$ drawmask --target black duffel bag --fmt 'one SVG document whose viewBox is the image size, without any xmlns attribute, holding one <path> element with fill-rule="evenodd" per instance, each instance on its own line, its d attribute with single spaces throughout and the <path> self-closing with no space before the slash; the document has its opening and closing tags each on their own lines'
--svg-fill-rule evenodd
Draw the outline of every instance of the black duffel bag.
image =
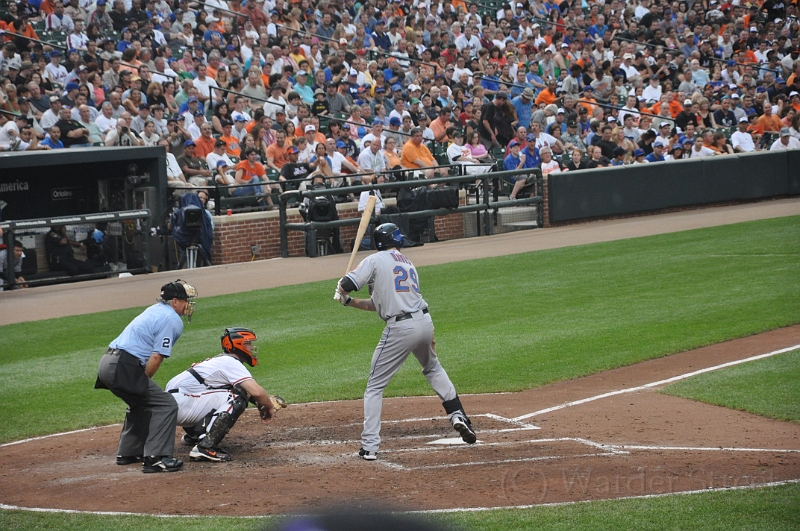
<svg viewBox="0 0 800 531">
<path fill-rule="evenodd" d="M 424 209 L 428 210 L 444 208 L 457 208 L 459 205 L 459 191 L 457 187 L 445 187 L 441 188 L 426 189 L 423 193 L 425 197 L 424 205 Z"/>
</svg>

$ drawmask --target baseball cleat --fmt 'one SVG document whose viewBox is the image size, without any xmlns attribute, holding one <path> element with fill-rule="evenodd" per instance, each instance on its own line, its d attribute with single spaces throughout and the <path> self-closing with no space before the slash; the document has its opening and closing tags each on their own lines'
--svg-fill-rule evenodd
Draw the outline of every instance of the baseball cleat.
<svg viewBox="0 0 800 531">
<path fill-rule="evenodd" d="M 124 456 L 118 455 L 116 458 L 116 464 L 124 466 L 143 461 L 143 456 L 139 455 L 140 456 Z"/>
<path fill-rule="evenodd" d="M 188 446 L 194 446 L 199 442 L 200 438 L 190 435 L 188 433 L 183 435 L 181 439 L 182 443 Z"/>
<path fill-rule="evenodd" d="M 368 451 L 362 448 L 358 451 L 358 456 L 363 459 L 369 461 L 373 461 L 377 459 L 377 451 Z"/>
<path fill-rule="evenodd" d="M 231 460 L 231 455 L 224 451 L 218 448 L 207 448 L 196 446 L 190 451 L 190 457 L 194 460 L 204 459 L 206 460 L 218 462 L 229 461 Z"/>
<path fill-rule="evenodd" d="M 468 444 L 472 444 L 476 443 L 477 439 L 475 432 L 471 427 L 471 424 L 469 420 L 466 416 L 456 415 L 451 421 L 454 429 L 458 431 L 463 441 Z"/>
<path fill-rule="evenodd" d="M 183 461 L 171 457 L 161 456 L 163 457 L 152 456 L 148 456 L 143 459 L 142 473 L 175 472 L 181 470 L 183 465 Z"/>
</svg>

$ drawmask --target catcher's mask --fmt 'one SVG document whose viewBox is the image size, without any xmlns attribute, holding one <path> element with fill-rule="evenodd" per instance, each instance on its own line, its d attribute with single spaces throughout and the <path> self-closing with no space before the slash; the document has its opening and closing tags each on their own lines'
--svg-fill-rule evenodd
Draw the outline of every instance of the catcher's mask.
<svg viewBox="0 0 800 531">
<path fill-rule="evenodd" d="M 221 338 L 222 349 L 226 353 L 237 355 L 242 361 L 252 367 L 256 366 L 258 362 L 257 357 L 258 347 L 253 343 L 258 339 L 252 330 L 245 328 L 226 328 Z"/>
<path fill-rule="evenodd" d="M 179 279 L 175 281 L 164 285 L 161 289 L 160 301 L 168 302 L 174 299 L 186 300 L 187 303 L 182 313 L 182 315 L 187 317 L 187 322 L 191 323 L 191 317 L 194 311 L 195 299 L 198 295 L 197 289 L 185 281 Z"/>
</svg>

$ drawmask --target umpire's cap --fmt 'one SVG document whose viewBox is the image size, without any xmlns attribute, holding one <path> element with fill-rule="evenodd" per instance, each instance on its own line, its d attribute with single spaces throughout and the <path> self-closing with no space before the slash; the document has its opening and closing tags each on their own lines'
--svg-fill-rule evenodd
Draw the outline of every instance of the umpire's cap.
<svg viewBox="0 0 800 531">
<path fill-rule="evenodd" d="M 181 315 L 187 317 L 187 321 L 191 324 L 191 317 L 193 313 L 195 304 L 194 300 L 198 295 L 197 289 L 185 281 L 179 279 L 164 285 L 161 288 L 160 301 L 168 302 L 173 299 L 186 300 L 187 302 Z"/>
<path fill-rule="evenodd" d="M 197 290 L 185 281 L 179 279 L 162 286 L 160 298 L 164 301 L 168 301 L 175 298 L 180 299 L 189 299 L 197 296 Z"/>
<path fill-rule="evenodd" d="M 402 248 L 404 241 L 403 236 L 398 227 L 392 223 L 385 223 L 378 226 L 374 231 L 372 237 L 378 251 L 380 251 L 394 247 L 398 249 Z"/>
</svg>

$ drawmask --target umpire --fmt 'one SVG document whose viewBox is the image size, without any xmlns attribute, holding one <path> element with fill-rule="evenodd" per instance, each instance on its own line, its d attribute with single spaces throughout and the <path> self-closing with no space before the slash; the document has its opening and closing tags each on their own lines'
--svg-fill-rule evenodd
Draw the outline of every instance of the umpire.
<svg viewBox="0 0 800 531">
<path fill-rule="evenodd" d="M 100 360 L 95 388 L 105 388 L 124 401 L 128 406 L 118 448 L 117 465 L 127 465 L 142 461 L 143 473 L 172 472 L 182 469 L 183 462 L 173 457 L 178 406 L 172 395 L 162 390 L 152 379 L 165 358 L 170 356 L 172 348 L 183 332 L 183 322 L 180 316 L 185 316 L 190 323 L 198 290 L 180 279 L 162 286 L 159 300 L 134 319 L 110 345 L 106 353 Z"/>
</svg>

